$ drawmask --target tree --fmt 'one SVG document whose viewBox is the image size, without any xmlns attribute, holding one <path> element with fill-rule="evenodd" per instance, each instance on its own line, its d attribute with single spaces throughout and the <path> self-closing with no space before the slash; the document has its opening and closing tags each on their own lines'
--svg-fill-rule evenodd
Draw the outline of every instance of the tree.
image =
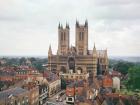
<svg viewBox="0 0 140 105">
<path fill-rule="evenodd" d="M 32 62 L 30 63 L 32 63 L 36 61 L 36 58 L 32 57 L 28 59 Z"/>
<path fill-rule="evenodd" d="M 26 60 L 25 56 L 24 58 L 23 56 L 19 61 L 20 65 L 25 64 Z"/>
<path fill-rule="evenodd" d="M 136 66 L 130 68 L 128 72 L 129 76 L 129 78 L 127 86 L 130 85 L 131 88 L 134 89 L 140 89 L 140 82 L 139 84 L 140 78 L 140 66 L 136 65 Z"/>
<path fill-rule="evenodd" d="M 128 71 L 129 68 L 134 66 L 134 63 L 132 63 L 124 61 L 120 61 L 114 65 L 114 69 L 120 72 L 125 75 L 129 72 Z"/>
<path fill-rule="evenodd" d="M 0 82 L 0 91 L 1 91 L 4 85 L 4 84 L 1 80 Z"/>
<path fill-rule="evenodd" d="M 61 79 L 61 89 L 66 89 L 66 79 L 65 81 L 62 77 Z"/>
<path fill-rule="evenodd" d="M 43 72 L 43 67 L 41 63 L 37 62 L 36 62 L 33 64 L 34 66 L 39 72 Z"/>
</svg>

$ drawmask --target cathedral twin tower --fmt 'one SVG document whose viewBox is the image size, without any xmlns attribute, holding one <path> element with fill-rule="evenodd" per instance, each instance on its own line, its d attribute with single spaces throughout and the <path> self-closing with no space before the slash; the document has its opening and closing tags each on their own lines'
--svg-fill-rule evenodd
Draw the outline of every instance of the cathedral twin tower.
<svg viewBox="0 0 140 105">
<path fill-rule="evenodd" d="M 83 73 L 88 72 L 89 72 L 91 76 L 95 76 L 98 74 L 102 74 L 108 70 L 108 61 L 107 50 L 96 50 L 95 45 L 94 48 L 91 50 L 89 50 L 88 47 L 88 21 L 86 20 L 84 24 L 80 25 L 78 21 L 76 21 L 75 28 L 75 46 L 71 46 L 70 48 L 69 42 L 70 44 L 69 38 L 70 40 L 70 28 L 68 24 L 66 24 L 65 28 L 61 25 L 59 23 L 58 30 L 58 47 L 57 54 L 54 54 L 53 56 L 52 52 L 51 47 L 49 48 L 48 55 L 48 69 L 56 73 L 63 72 L 63 73 L 67 73 L 70 71 L 68 70 L 73 70 L 74 74 L 79 68 Z"/>
<path fill-rule="evenodd" d="M 88 22 L 86 19 L 85 23 L 86 24 L 80 25 L 78 21 L 76 21 L 75 28 L 76 32 L 75 33 L 75 40 L 76 38 L 75 44 L 76 44 L 75 46 L 77 55 L 87 55 L 88 53 Z M 70 47 L 69 42 L 70 44 L 69 38 L 70 40 L 70 36 L 69 32 L 70 34 L 70 29 L 68 24 L 67 23 L 65 28 L 63 28 L 63 26 L 59 24 L 58 29 L 58 55 L 64 55 L 68 54 Z"/>
</svg>

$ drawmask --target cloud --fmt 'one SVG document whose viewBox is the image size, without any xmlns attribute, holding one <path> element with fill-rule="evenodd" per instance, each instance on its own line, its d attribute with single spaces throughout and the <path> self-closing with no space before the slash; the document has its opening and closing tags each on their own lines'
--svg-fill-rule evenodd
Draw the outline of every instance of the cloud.
<svg viewBox="0 0 140 105">
<path fill-rule="evenodd" d="M 64 26 L 67 21 L 70 25 L 70 34 L 71 44 L 75 44 L 75 22 L 77 18 L 81 24 L 84 23 L 85 19 L 88 19 L 89 23 L 89 47 L 91 50 L 93 46 L 93 42 L 96 42 L 97 48 L 102 49 L 108 48 L 110 55 L 129 55 L 135 56 L 140 54 L 140 44 L 139 40 L 140 38 L 139 34 L 140 24 L 140 1 L 138 0 L 93 0 L 78 0 L 74 1 L 58 0 L 42 0 L 0 0 L 0 55 L 47 55 L 48 48 L 50 43 L 52 46 L 53 52 L 56 53 L 57 47 L 57 39 L 58 29 L 57 31 L 58 23 L 61 22 Z"/>
</svg>

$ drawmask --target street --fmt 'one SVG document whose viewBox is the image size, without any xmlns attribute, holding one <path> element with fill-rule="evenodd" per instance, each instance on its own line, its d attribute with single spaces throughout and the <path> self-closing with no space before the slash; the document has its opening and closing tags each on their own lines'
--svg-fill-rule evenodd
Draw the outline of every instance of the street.
<svg viewBox="0 0 140 105">
<path fill-rule="evenodd" d="M 66 91 L 64 90 L 61 91 L 57 93 L 57 94 L 50 98 L 48 100 L 44 105 L 70 105 L 68 104 L 67 104 L 65 98 L 66 100 L 66 94 L 62 95 L 61 97 L 60 94 Z M 62 102 L 58 101 L 56 101 L 56 97 L 58 97 L 59 96 L 60 96 L 60 97 L 62 100 Z"/>
</svg>

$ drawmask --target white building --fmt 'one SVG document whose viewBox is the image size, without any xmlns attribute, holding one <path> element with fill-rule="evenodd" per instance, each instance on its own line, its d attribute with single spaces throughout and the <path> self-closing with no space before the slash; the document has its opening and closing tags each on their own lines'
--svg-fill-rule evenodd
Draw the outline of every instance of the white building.
<svg viewBox="0 0 140 105">
<path fill-rule="evenodd" d="M 120 78 L 118 77 L 114 77 L 112 78 L 113 80 L 113 88 L 118 89 L 116 90 L 120 90 Z"/>
</svg>

